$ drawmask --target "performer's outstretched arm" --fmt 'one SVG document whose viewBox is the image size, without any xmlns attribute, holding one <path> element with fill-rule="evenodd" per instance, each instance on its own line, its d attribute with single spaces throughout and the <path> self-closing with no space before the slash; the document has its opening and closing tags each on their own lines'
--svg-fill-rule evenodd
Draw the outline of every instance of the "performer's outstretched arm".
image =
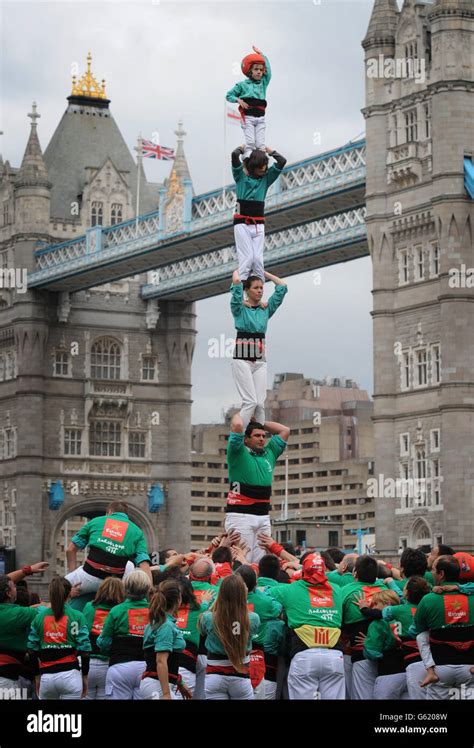
<svg viewBox="0 0 474 748">
<path fill-rule="evenodd" d="M 270 273 L 266 271 L 264 271 L 265 278 L 270 281 L 274 282 L 275 285 L 282 285 L 287 286 L 286 282 L 277 276 Z"/>
<path fill-rule="evenodd" d="M 290 427 L 288 427 L 276 422 L 265 421 L 264 426 L 265 428 L 270 434 L 275 435 L 275 434 L 285 441 L 289 441 L 288 440 L 290 433 Z"/>
<path fill-rule="evenodd" d="M 243 421 L 240 415 L 240 413 L 235 413 L 231 420 L 231 422 L 230 426 L 231 432 L 238 433 L 244 433 L 244 426 Z"/>
</svg>

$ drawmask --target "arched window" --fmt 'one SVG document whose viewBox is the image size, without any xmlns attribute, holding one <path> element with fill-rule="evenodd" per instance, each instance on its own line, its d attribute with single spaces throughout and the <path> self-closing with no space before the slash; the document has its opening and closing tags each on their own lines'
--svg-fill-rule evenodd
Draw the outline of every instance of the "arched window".
<svg viewBox="0 0 474 748">
<path fill-rule="evenodd" d="M 93 201 L 91 209 L 91 226 L 93 227 L 97 225 L 103 225 L 103 203 L 98 201 Z"/>
<path fill-rule="evenodd" d="M 411 531 L 411 536 L 409 540 L 409 546 L 416 548 L 423 545 L 427 545 L 431 540 L 431 532 L 429 527 L 423 519 L 420 518 L 415 521 Z"/>
<path fill-rule="evenodd" d="M 119 224 L 122 220 L 122 204 L 117 203 L 113 203 L 111 207 L 111 225 Z"/>
<path fill-rule="evenodd" d="M 109 379 L 116 380 L 120 379 L 121 371 L 121 349 L 119 344 L 114 340 L 107 338 L 103 338 L 94 342 L 91 349 L 91 378 L 96 379 Z"/>
</svg>

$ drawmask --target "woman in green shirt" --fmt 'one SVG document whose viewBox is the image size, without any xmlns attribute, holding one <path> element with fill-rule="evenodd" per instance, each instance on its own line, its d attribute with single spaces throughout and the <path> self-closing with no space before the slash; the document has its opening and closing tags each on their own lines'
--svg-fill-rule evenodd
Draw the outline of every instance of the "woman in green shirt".
<svg viewBox="0 0 474 748">
<path fill-rule="evenodd" d="M 59 699 L 83 699 L 87 693 L 87 680 L 91 647 L 87 625 L 83 614 L 67 605 L 72 588 L 70 582 L 62 577 L 55 577 L 49 585 L 49 594 L 50 606 L 38 614 L 32 622 L 28 640 L 28 651 L 31 664 L 36 674 L 36 685 L 40 700 Z"/>
<path fill-rule="evenodd" d="M 267 372 L 265 338 L 268 322 L 281 304 L 288 289 L 286 283 L 275 275 L 265 272 L 265 278 L 275 283 L 275 290 L 266 305 L 261 304 L 265 284 L 259 277 L 251 276 L 242 285 L 238 271 L 234 271 L 231 289 L 231 309 L 236 329 L 236 337 L 232 365 L 232 373 L 242 404 L 240 413 L 245 429 L 253 416 L 258 423 L 265 423 L 264 405 L 267 387 Z M 243 292 L 245 288 L 250 303 L 244 303 Z"/>
<path fill-rule="evenodd" d="M 181 632 L 176 625 L 176 616 L 181 604 L 181 590 L 177 581 L 172 579 L 162 582 L 150 601 L 149 622 L 145 629 L 143 643 L 146 666 L 140 686 L 140 698 L 145 699 L 155 699 L 172 700 L 179 691 L 186 700 L 192 698 L 192 694 L 183 682 L 179 674 L 179 654 L 186 648 L 186 642 Z"/>
<path fill-rule="evenodd" d="M 222 580 L 217 597 L 210 610 L 202 614 L 200 621 L 201 632 L 206 637 L 207 661 L 205 686 L 206 700 L 250 700 L 255 698 L 249 674 L 250 656 L 253 638 L 257 635 L 260 627 L 260 617 L 255 613 L 249 612 L 247 606 L 247 588 L 241 576 L 231 575 Z"/>
<path fill-rule="evenodd" d="M 88 602 L 83 609 L 83 614 L 87 624 L 92 648 L 90 662 L 87 700 L 105 699 L 105 693 L 106 677 L 109 664 L 109 657 L 101 653 L 97 645 L 97 639 L 101 634 L 106 619 L 111 609 L 125 600 L 125 594 L 123 582 L 119 578 L 109 577 L 101 582 L 93 601 Z"/>
</svg>

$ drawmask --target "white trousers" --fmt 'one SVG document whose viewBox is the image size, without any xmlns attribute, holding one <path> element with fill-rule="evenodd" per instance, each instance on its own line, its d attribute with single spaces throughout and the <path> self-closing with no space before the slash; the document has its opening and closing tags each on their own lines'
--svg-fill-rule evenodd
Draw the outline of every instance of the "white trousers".
<svg viewBox="0 0 474 748">
<path fill-rule="evenodd" d="M 245 541 L 250 549 L 247 558 L 247 563 L 258 563 L 261 558 L 265 555 L 265 550 L 258 546 L 257 534 L 263 533 L 271 537 L 271 525 L 269 515 L 260 516 L 231 512 L 226 514 L 225 523 L 225 530 L 228 532 L 233 529 L 240 533 L 241 539 Z"/>
<path fill-rule="evenodd" d="M 352 698 L 351 694 L 352 680 L 352 663 L 350 655 L 344 655 L 344 665 L 346 688 L 346 700 L 350 700 Z"/>
<path fill-rule="evenodd" d="M 267 365 L 265 361 L 246 361 L 237 359 L 233 359 L 231 364 L 233 377 L 237 390 L 242 401 L 242 406 L 240 413 L 243 423 L 244 431 L 250 422 L 250 418 L 254 416 L 257 422 L 263 425 L 265 421 L 265 411 L 264 407 L 266 395 L 267 383 Z"/>
<path fill-rule="evenodd" d="M 375 682 L 373 696 L 373 700 L 399 700 L 408 698 L 406 678 L 405 672 L 401 673 L 397 673 L 377 677 Z"/>
<path fill-rule="evenodd" d="M 81 673 L 77 670 L 71 670 L 55 673 L 46 673 L 41 675 L 40 679 L 39 700 L 53 700 L 57 699 L 66 700 L 80 699 L 82 692 L 82 678 Z"/>
<path fill-rule="evenodd" d="M 66 579 L 73 585 L 80 583 L 80 591 L 81 595 L 96 592 L 103 580 L 103 579 L 93 576 L 87 572 L 85 572 L 83 566 L 81 566 L 66 575 Z M 131 572 L 135 570 L 135 566 L 132 562 L 128 561 L 126 565 L 125 571 L 123 579 L 125 579 Z"/>
<path fill-rule="evenodd" d="M 351 700 L 371 700 L 374 698 L 373 694 L 378 671 L 378 665 L 373 661 L 365 659 L 353 663 L 352 668 Z"/>
<path fill-rule="evenodd" d="M 183 683 L 191 692 L 194 697 L 194 693 L 196 682 L 196 674 L 191 672 L 185 668 L 179 667 L 178 673 L 182 678 Z M 184 700 L 184 698 L 180 691 L 176 689 L 175 699 L 180 700 Z"/>
<path fill-rule="evenodd" d="M 276 696 L 277 687 L 277 683 L 263 679 L 260 683 L 254 690 L 254 698 L 257 700 L 275 700 Z"/>
<path fill-rule="evenodd" d="M 471 665 L 436 665 L 435 671 L 440 679 L 438 683 L 427 686 L 427 700 L 474 700 L 474 676 L 470 672 Z"/>
<path fill-rule="evenodd" d="M 2 693 L 2 702 L 7 700 L 28 699 L 32 699 L 32 685 L 30 681 L 20 676 L 16 680 L 7 678 L 0 676 L 0 690 Z"/>
<path fill-rule="evenodd" d="M 410 700 L 421 699 L 427 699 L 427 687 L 421 687 L 420 684 L 424 679 L 427 673 L 423 662 L 416 662 L 407 666 L 406 671 L 406 675 L 407 687 Z"/>
<path fill-rule="evenodd" d="M 124 699 L 129 700 L 141 700 L 140 690 L 141 676 L 147 667 L 145 661 L 130 661 L 109 666 L 106 677 L 106 687 L 105 698 L 108 700 Z"/>
<path fill-rule="evenodd" d="M 195 685 L 193 693 L 193 700 L 205 700 L 205 679 L 206 673 L 205 673 L 207 662 L 207 656 L 201 653 L 198 657 L 196 667 L 196 674 Z"/>
<path fill-rule="evenodd" d="M 156 679 L 147 677 L 141 680 L 139 688 L 140 693 L 139 698 L 142 700 L 162 700 L 163 694 L 160 682 Z M 173 686 L 170 682 L 170 694 L 172 699 L 182 698 L 178 691 L 176 686 Z"/>
<path fill-rule="evenodd" d="M 311 648 L 296 654 L 291 661 L 288 677 L 288 690 L 290 700 L 323 700 L 330 699 L 345 700 L 345 684 L 343 654 L 338 650 L 322 648 Z"/>
<path fill-rule="evenodd" d="M 91 656 L 88 678 L 88 690 L 86 698 L 88 700 L 105 700 L 106 686 L 106 679 L 108 668 L 108 661 L 92 657 Z"/>
<path fill-rule="evenodd" d="M 206 674 L 205 683 L 205 698 L 208 700 L 254 700 L 254 694 L 250 679 L 243 677 L 214 674 Z"/>
<path fill-rule="evenodd" d="M 245 115 L 245 121 L 243 121 L 241 125 L 245 140 L 245 148 L 243 157 L 246 158 L 251 155 L 252 150 L 258 149 L 265 150 L 265 128 L 266 130 L 265 116 L 258 117 Z"/>
<path fill-rule="evenodd" d="M 239 267 L 239 276 L 241 281 L 246 280 L 249 276 L 254 275 L 260 277 L 264 282 L 264 269 L 263 256 L 265 232 L 265 225 L 262 223 L 258 224 L 254 223 L 246 224 L 244 223 L 234 224 L 234 237 L 238 259 Z"/>
</svg>

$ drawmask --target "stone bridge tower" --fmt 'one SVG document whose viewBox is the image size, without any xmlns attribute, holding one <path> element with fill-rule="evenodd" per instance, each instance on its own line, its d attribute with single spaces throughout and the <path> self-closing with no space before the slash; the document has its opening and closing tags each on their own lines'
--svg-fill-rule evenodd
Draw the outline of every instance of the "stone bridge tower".
<svg viewBox="0 0 474 748">
<path fill-rule="evenodd" d="M 31 112 L 31 131 L 20 169 L 0 160 L 0 262 L 3 273 L 0 299 L 0 502 L 5 518 L 0 544 L 15 546 L 17 567 L 43 558 L 51 562 L 51 572 L 56 571 L 56 545 L 64 522 L 74 515 L 90 517 L 103 512 L 109 501 L 119 498 L 130 503 L 132 519 L 144 528 L 150 551 L 156 551 L 166 543 L 187 549 L 190 541 L 191 450 L 191 367 L 196 329 L 193 303 L 142 301 L 139 287 L 147 282 L 146 273 L 72 294 L 21 289 L 13 271 L 33 270 L 35 249 L 79 237 L 92 226 L 111 226 L 134 218 L 138 168 L 110 112 L 104 81 L 99 85 L 92 74 L 90 55 L 86 75 L 74 82 L 66 110 L 44 153 L 39 143 L 36 105 Z M 183 147 L 182 123 L 177 130 L 178 148 L 170 179 L 161 184 L 148 182 L 142 169 L 140 173 L 140 214 L 173 206 L 167 221 L 178 221 L 180 204 L 176 198 L 189 174 Z M 164 493 L 164 506 L 156 510 Z"/>
<path fill-rule="evenodd" d="M 471 0 L 435 0 L 431 3 L 406 0 L 400 10 L 396 0 L 375 0 L 368 31 L 363 43 L 366 59 L 367 223 L 373 271 L 375 473 L 381 488 L 386 483 L 376 502 L 376 546 L 382 555 L 396 554 L 403 547 L 445 542 L 460 550 L 471 550 L 474 536 L 474 293 L 468 269 L 474 267 L 474 204 L 464 186 L 465 157 L 472 159 L 474 151 L 474 6 Z M 394 496 L 393 480 L 400 479 Z"/>
</svg>

